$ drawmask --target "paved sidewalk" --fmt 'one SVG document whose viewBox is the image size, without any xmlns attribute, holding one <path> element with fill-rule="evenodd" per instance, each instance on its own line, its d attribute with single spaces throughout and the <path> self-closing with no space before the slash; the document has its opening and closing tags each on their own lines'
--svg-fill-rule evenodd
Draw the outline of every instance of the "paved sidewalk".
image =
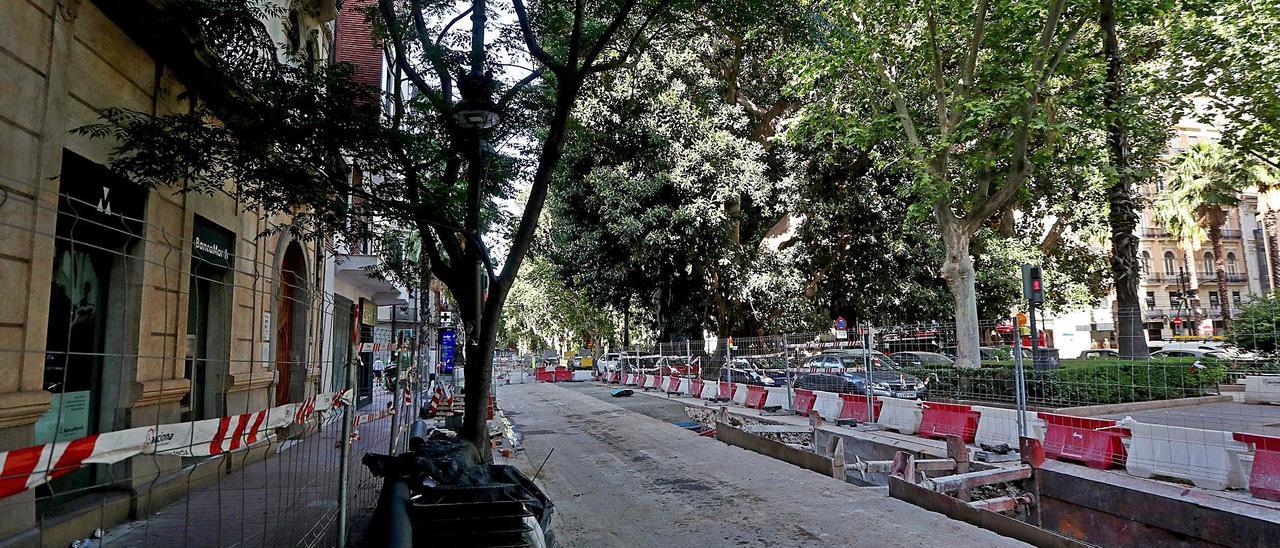
<svg viewBox="0 0 1280 548">
<path fill-rule="evenodd" d="M 553 528 L 561 546 L 607 547 L 658 546 L 927 546 L 1022 546 L 1019 542 L 889 497 L 883 488 L 862 488 L 704 437 L 581 392 L 591 387 L 566 388 L 553 383 L 499 385 L 498 402 L 524 435 L 525 457 L 536 467 L 551 454 L 538 480 L 555 504 L 557 518 Z"/>
<path fill-rule="evenodd" d="M 186 496 L 151 515 L 110 529 L 102 541 L 104 546 L 219 547 L 334 546 L 336 541 L 338 506 L 339 448 L 342 424 L 341 415 L 337 415 L 318 431 L 304 439 L 284 441 L 281 452 L 195 488 Z M 359 427 L 360 439 L 354 443 L 350 455 L 351 469 L 350 511 L 351 541 L 359 539 L 376 502 L 381 480 L 371 476 L 359 460 L 365 452 L 385 453 L 388 449 L 389 417 Z M 382 393 L 359 414 L 372 413 L 385 408 L 386 394 Z M 244 458 L 243 452 L 227 458 Z"/>
</svg>

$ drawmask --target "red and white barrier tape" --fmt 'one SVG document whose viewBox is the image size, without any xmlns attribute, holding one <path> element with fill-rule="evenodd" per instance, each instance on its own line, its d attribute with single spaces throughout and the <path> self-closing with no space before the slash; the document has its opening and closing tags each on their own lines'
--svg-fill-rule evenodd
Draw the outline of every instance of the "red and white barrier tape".
<svg viewBox="0 0 1280 548">
<path fill-rule="evenodd" d="M 87 464 L 107 464 L 119 462 L 136 455 L 153 454 L 188 456 L 210 456 L 243 449 L 270 438 L 273 429 L 304 423 L 312 416 L 353 403 L 349 389 L 340 392 L 315 395 L 299 403 L 286 404 L 250 413 L 191 422 L 141 427 L 92 435 L 72 440 L 34 446 L 0 453 L 0 499 L 32 488 Z"/>
</svg>

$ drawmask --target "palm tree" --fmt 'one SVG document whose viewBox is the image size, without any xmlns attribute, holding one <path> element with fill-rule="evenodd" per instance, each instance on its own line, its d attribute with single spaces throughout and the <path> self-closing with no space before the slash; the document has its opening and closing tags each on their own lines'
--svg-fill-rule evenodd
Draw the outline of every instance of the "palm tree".
<svg viewBox="0 0 1280 548">
<path fill-rule="evenodd" d="M 1231 314 L 1225 267 L 1225 254 L 1222 242 L 1224 225 L 1228 216 L 1227 208 L 1238 205 L 1238 194 L 1249 177 L 1248 170 L 1220 144 L 1200 141 L 1177 155 L 1172 162 L 1172 178 L 1165 193 L 1156 199 L 1154 206 L 1155 219 L 1179 239 L 1188 258 L 1188 264 L 1195 265 L 1194 259 L 1190 255 L 1206 236 L 1212 246 L 1216 279 L 1224 330 L 1229 327 Z M 1195 267 L 1191 266 L 1192 286 L 1196 286 Z"/>
</svg>

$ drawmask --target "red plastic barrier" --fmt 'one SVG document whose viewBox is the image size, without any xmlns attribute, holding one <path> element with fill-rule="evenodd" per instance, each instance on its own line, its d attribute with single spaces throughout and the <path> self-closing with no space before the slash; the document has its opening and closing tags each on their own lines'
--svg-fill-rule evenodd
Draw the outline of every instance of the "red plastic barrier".
<svg viewBox="0 0 1280 548">
<path fill-rule="evenodd" d="M 567 369 L 558 369 L 554 371 L 554 382 L 572 381 L 572 371 L 566 368 Z"/>
<path fill-rule="evenodd" d="M 808 416 L 811 412 L 817 397 L 812 390 L 795 389 L 793 399 L 793 408 L 797 414 L 804 416 Z"/>
<path fill-rule="evenodd" d="M 762 386 L 752 385 L 747 385 L 747 394 L 744 403 L 745 407 L 750 408 L 759 409 L 763 408 L 768 397 L 768 392 L 766 388 Z"/>
<path fill-rule="evenodd" d="M 648 375 L 644 374 L 640 374 L 638 377 L 637 386 L 642 388 L 646 387 L 648 379 Z"/>
<path fill-rule="evenodd" d="M 535 370 L 535 380 L 542 382 L 555 382 L 554 371 L 550 371 L 545 369 L 540 369 Z"/>
<path fill-rule="evenodd" d="M 1235 432 L 1232 437 L 1236 440 L 1253 445 L 1255 453 L 1249 484 L 1250 493 L 1257 498 L 1275 501 L 1280 501 L 1280 437 L 1265 436 L 1256 434 Z"/>
<path fill-rule="evenodd" d="M 681 377 L 669 377 L 667 393 L 679 393 Z"/>
<path fill-rule="evenodd" d="M 956 435 L 961 437 L 965 443 L 973 443 L 981 414 L 967 405 L 926 402 L 924 406 L 922 419 L 918 432 L 920 437 L 944 439 L 947 435 Z"/>
<path fill-rule="evenodd" d="M 868 423 L 877 421 L 883 406 L 883 401 L 878 398 L 874 400 L 873 408 L 874 418 L 867 418 L 867 400 L 868 396 L 859 394 L 839 394 L 840 398 L 842 402 L 839 419 L 844 420 L 852 419 L 860 423 Z"/>
<path fill-rule="evenodd" d="M 736 384 L 721 381 L 719 384 L 719 388 L 717 396 L 718 399 L 723 399 L 732 400 L 732 399 L 736 393 Z"/>
<path fill-rule="evenodd" d="M 1044 447 L 1045 455 L 1056 460 L 1067 460 L 1080 462 L 1094 468 L 1101 469 L 1123 466 L 1128 456 L 1121 438 L 1131 435 L 1125 428 L 1113 428 L 1118 422 L 1114 420 L 1076 417 L 1041 412 L 1038 416 L 1046 422 Z"/>
<path fill-rule="evenodd" d="M 690 384 L 690 396 L 697 398 L 701 398 L 704 387 L 704 381 L 700 379 L 691 379 Z"/>
<path fill-rule="evenodd" d="M 615 371 L 610 374 L 609 382 L 613 384 L 619 384 L 621 381 L 621 372 Z"/>
</svg>

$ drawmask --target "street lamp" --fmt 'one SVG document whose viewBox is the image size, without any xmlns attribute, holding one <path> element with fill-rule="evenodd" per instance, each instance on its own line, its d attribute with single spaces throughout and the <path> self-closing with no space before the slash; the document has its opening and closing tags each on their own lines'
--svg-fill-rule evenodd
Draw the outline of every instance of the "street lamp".
<svg viewBox="0 0 1280 548">
<path fill-rule="evenodd" d="M 460 128 L 478 131 L 494 127 L 498 122 L 500 117 L 497 108 L 492 99 L 493 80 L 490 74 L 469 73 L 460 77 L 458 83 L 461 99 L 456 105 L 453 118 Z"/>
</svg>

